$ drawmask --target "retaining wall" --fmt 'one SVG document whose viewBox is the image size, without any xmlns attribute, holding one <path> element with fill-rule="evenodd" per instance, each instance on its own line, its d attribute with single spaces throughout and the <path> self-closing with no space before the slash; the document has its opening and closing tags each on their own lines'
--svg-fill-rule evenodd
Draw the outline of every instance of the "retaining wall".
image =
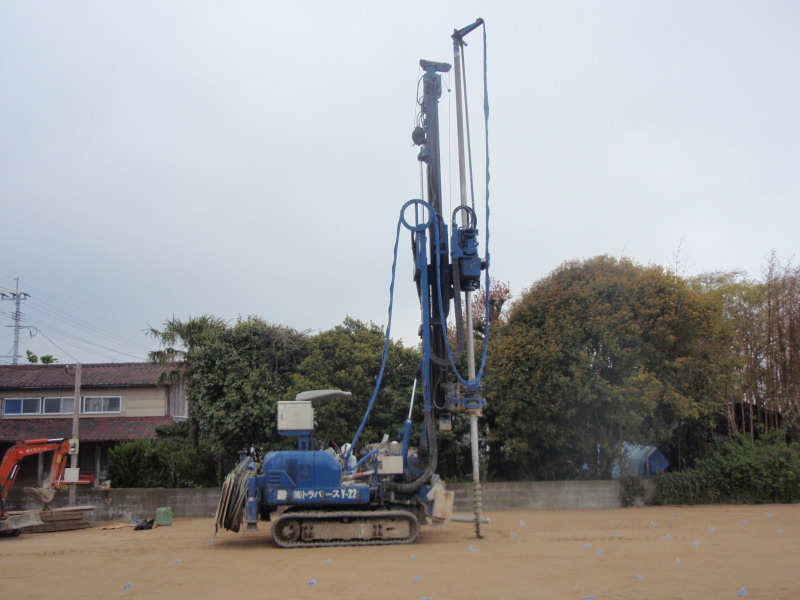
<svg viewBox="0 0 800 600">
<path fill-rule="evenodd" d="M 79 489 L 76 493 L 76 504 L 80 506 L 95 506 L 96 510 L 86 516 L 91 521 L 129 521 L 132 517 L 153 518 L 158 507 L 172 507 L 172 518 L 205 518 L 214 516 L 220 493 L 220 488 L 126 488 L 121 489 Z M 32 510 L 41 509 L 41 503 L 25 491 L 14 489 L 6 500 L 8 510 Z M 69 492 L 63 489 L 57 495 L 51 506 L 55 508 L 68 506 Z"/>
<path fill-rule="evenodd" d="M 602 480 L 600 481 L 555 481 L 533 482 L 488 482 L 482 484 L 482 492 L 483 506 L 485 510 L 511 509 L 600 509 L 621 507 L 619 480 Z M 446 489 L 455 491 L 455 503 L 454 510 L 458 512 L 469 512 L 473 510 L 472 501 L 472 483 L 448 483 Z"/>
<path fill-rule="evenodd" d="M 158 507 L 171 507 L 173 518 L 209 518 L 214 516 L 220 493 L 220 488 L 177 489 L 155 488 L 136 489 L 77 489 L 77 504 L 95 506 L 97 510 L 87 516 L 93 521 L 128 520 L 135 516 L 153 518 Z M 488 511 L 510 509 L 603 509 L 620 507 L 620 483 L 616 480 L 602 481 L 507 482 L 488 482 L 482 484 L 483 509 Z M 472 483 L 449 483 L 446 488 L 455 492 L 455 512 L 472 512 Z M 32 496 L 19 489 L 13 489 L 7 500 L 7 510 L 35 510 L 41 508 L 41 504 Z M 64 490 L 58 493 L 52 507 L 68 506 L 69 491 Z M 652 482 L 645 481 L 646 488 Z"/>
</svg>

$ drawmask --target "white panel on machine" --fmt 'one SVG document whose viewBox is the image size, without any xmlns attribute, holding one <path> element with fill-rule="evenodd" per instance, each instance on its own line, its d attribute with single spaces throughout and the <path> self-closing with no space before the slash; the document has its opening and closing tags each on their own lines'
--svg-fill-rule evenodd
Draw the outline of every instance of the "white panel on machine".
<svg viewBox="0 0 800 600">
<path fill-rule="evenodd" d="M 277 427 L 278 431 L 312 431 L 314 427 L 314 415 L 311 401 L 294 401 L 279 401 L 277 409 Z"/>
<path fill-rule="evenodd" d="M 403 474 L 403 456 L 382 455 L 378 457 L 378 472 L 381 474 Z"/>
</svg>

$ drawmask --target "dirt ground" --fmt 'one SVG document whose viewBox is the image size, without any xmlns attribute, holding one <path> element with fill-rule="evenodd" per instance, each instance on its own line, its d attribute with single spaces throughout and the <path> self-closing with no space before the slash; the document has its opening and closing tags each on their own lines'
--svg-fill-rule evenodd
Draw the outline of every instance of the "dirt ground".
<svg viewBox="0 0 800 600">
<path fill-rule="evenodd" d="M 258 534 L 214 533 L 212 519 L 174 520 L 172 526 L 137 532 L 130 527 L 102 530 L 103 523 L 86 530 L 0 538 L 0 596 L 5 600 L 124 598 L 215 599 L 429 599 L 433 600 L 504 599 L 582 600 L 735 599 L 741 597 L 776 600 L 800 598 L 800 505 L 765 505 L 759 506 L 653 507 L 593 511 L 559 510 L 486 512 L 492 523 L 481 526 L 485 538 L 476 540 L 472 524 L 452 523 L 440 528 L 424 527 L 417 544 L 366 548 L 279 549 L 272 544 L 266 523 Z"/>
</svg>

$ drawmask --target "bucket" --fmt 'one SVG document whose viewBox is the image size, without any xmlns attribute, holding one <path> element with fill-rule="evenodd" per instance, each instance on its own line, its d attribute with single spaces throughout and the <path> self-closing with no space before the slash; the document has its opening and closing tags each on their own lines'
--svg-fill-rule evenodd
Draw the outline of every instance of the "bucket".
<svg viewBox="0 0 800 600">
<path fill-rule="evenodd" d="M 172 523 L 172 507 L 160 507 L 156 509 L 155 522 L 156 526 L 170 526 Z"/>
</svg>

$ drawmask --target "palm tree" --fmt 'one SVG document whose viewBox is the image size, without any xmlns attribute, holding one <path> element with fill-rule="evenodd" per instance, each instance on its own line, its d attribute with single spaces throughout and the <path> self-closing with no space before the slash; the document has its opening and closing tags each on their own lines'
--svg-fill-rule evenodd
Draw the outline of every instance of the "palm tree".
<svg viewBox="0 0 800 600">
<path fill-rule="evenodd" d="M 174 316 L 163 324 L 161 330 L 150 326 L 145 330 L 146 334 L 159 340 L 162 349 L 149 352 L 147 357 L 150 361 L 164 365 L 169 363 L 182 362 L 189 350 L 199 345 L 210 336 L 226 329 L 227 323 L 221 318 L 206 314 L 198 317 L 192 317 L 185 321 L 181 321 Z"/>
<path fill-rule="evenodd" d="M 227 323 L 221 318 L 206 314 L 198 317 L 192 317 L 185 321 L 181 321 L 174 316 L 163 324 L 161 330 L 150 326 L 145 330 L 146 334 L 159 340 L 162 349 L 149 352 L 147 357 L 150 361 L 164 366 L 172 364 L 172 369 L 164 370 L 157 381 L 159 385 L 170 385 L 178 389 L 182 389 L 184 385 L 185 366 L 184 361 L 189 351 L 198 346 L 215 334 L 224 331 L 227 327 Z M 189 410 L 189 435 L 192 445 L 195 449 L 199 447 L 199 435 L 198 424 Z"/>
</svg>

